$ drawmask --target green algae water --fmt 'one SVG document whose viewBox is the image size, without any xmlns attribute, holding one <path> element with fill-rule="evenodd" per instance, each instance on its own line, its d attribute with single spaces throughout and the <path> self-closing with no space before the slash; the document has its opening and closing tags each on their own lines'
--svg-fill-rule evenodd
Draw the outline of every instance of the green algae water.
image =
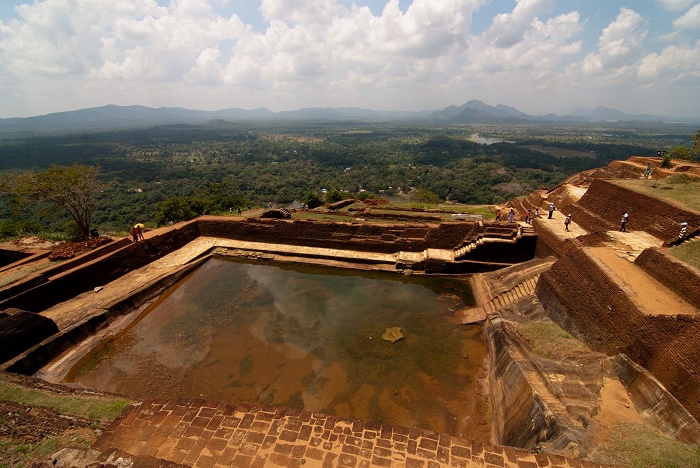
<svg viewBox="0 0 700 468">
<path fill-rule="evenodd" d="M 234 404 L 293 407 L 332 414 L 341 418 L 361 419 L 395 425 L 422 427 L 458 435 L 475 425 L 485 425 L 484 399 L 478 396 L 477 375 L 482 372 L 486 349 L 480 327 L 459 325 L 450 321 L 456 311 L 474 302 L 466 281 L 422 276 L 404 276 L 309 267 L 283 267 L 212 259 L 167 293 L 128 330 L 94 351 L 71 374 L 73 380 L 82 384 L 143 399 L 191 397 Z M 405 337 L 393 344 L 380 338 L 388 327 L 400 327 Z"/>
</svg>

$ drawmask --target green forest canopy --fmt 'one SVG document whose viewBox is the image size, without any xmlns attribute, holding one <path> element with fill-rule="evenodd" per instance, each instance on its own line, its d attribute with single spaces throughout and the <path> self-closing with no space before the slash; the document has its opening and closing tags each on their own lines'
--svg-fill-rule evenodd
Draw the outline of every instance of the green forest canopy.
<svg viewBox="0 0 700 468">
<path fill-rule="evenodd" d="M 471 204 L 499 203 L 541 187 L 553 187 L 570 174 L 636 155 L 654 155 L 661 143 L 670 148 L 687 138 L 690 131 L 676 128 L 635 130 L 586 127 L 551 127 L 545 132 L 541 126 L 511 128 L 494 126 L 486 129 L 491 136 L 514 141 L 485 145 L 470 141 L 470 134 L 484 131 L 484 127 L 395 124 L 302 122 L 259 124 L 175 125 L 147 129 L 93 133 L 31 136 L 17 135 L 0 139 L 0 173 L 19 170 L 44 170 L 52 166 L 80 164 L 100 167 L 101 192 L 97 194 L 93 225 L 100 230 L 125 230 L 136 221 L 160 225 L 173 218 L 223 212 L 250 204 L 261 207 L 271 201 L 280 206 L 303 200 L 311 193 L 321 194 L 322 190 L 389 195 L 415 188 L 435 193 L 442 199 Z M 9 235 L 19 227 L 26 229 L 63 230 L 68 219 L 62 213 L 38 214 L 35 209 L 13 214 L 4 202 L 0 211 L 0 235 Z M 561 157 L 531 149 L 534 145 L 544 145 L 570 151 L 575 156 Z"/>
</svg>

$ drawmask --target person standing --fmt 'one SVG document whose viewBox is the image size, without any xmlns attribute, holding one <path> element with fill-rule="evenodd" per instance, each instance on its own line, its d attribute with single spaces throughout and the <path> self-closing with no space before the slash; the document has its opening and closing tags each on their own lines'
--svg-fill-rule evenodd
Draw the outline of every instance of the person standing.
<svg viewBox="0 0 700 468">
<path fill-rule="evenodd" d="M 627 232 L 626 227 L 626 225 L 629 219 L 629 215 L 627 212 L 623 212 L 622 215 L 621 221 L 620 232 Z"/>
<path fill-rule="evenodd" d="M 526 225 L 527 224 L 530 224 L 531 220 L 531 209 L 527 209 L 525 220 Z"/>
<path fill-rule="evenodd" d="M 514 221 L 514 214 L 515 216 L 514 209 L 512 208 L 510 208 L 509 215 L 508 214 L 508 219 L 509 223 L 513 223 Z"/>
<path fill-rule="evenodd" d="M 144 240 L 145 240 L 144 238 L 142 225 L 138 224 L 136 227 L 138 238 L 143 241 Z"/>
<path fill-rule="evenodd" d="M 565 229 L 568 233 L 570 231 L 569 228 L 569 226 L 571 222 L 572 215 L 570 214 L 568 214 L 564 221 Z"/>
<path fill-rule="evenodd" d="M 555 209 L 555 207 L 554 202 L 551 202 L 549 207 L 548 218 L 548 219 L 552 219 L 553 213 Z"/>
<path fill-rule="evenodd" d="M 138 231 L 136 227 L 133 227 L 130 232 L 131 236 L 132 234 L 133 241 L 134 243 L 138 242 Z"/>
</svg>

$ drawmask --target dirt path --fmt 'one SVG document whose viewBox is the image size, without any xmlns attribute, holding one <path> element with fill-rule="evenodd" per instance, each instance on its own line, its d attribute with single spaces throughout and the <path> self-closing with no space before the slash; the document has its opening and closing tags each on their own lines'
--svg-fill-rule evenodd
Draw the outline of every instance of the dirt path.
<svg viewBox="0 0 700 468">
<path fill-rule="evenodd" d="M 592 256 L 600 262 L 609 273 L 610 277 L 622 288 L 639 310 L 648 315 L 694 315 L 698 312 L 694 307 L 683 300 L 661 283 L 632 263 L 618 255 L 611 247 L 595 247 L 586 249 Z"/>
</svg>

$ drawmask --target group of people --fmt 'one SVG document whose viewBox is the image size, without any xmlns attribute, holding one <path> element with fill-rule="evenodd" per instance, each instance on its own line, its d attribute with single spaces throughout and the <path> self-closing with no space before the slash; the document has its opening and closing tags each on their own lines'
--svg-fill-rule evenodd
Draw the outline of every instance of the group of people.
<svg viewBox="0 0 700 468">
<path fill-rule="evenodd" d="M 539 209 L 537 206 L 535 209 L 534 216 L 531 209 L 527 209 L 526 214 L 525 221 L 527 224 L 531 224 L 533 217 L 539 218 Z M 626 226 L 630 217 L 628 212 L 623 212 L 619 231 L 623 232 L 627 232 Z M 570 232 L 569 226 L 570 227 L 572 220 L 572 214 L 570 212 L 564 220 L 565 231 Z M 548 219 L 552 219 L 554 211 L 556 210 L 554 202 L 550 202 L 548 210 Z M 513 208 L 510 208 L 508 217 L 508 221 L 513 223 L 515 213 Z M 501 221 L 501 212 L 499 208 L 496 215 L 496 221 Z"/>
<path fill-rule="evenodd" d="M 132 236 L 134 244 L 140 240 L 142 241 L 144 240 L 143 231 L 143 225 L 141 224 L 137 224 L 129 231 Z"/>
</svg>

